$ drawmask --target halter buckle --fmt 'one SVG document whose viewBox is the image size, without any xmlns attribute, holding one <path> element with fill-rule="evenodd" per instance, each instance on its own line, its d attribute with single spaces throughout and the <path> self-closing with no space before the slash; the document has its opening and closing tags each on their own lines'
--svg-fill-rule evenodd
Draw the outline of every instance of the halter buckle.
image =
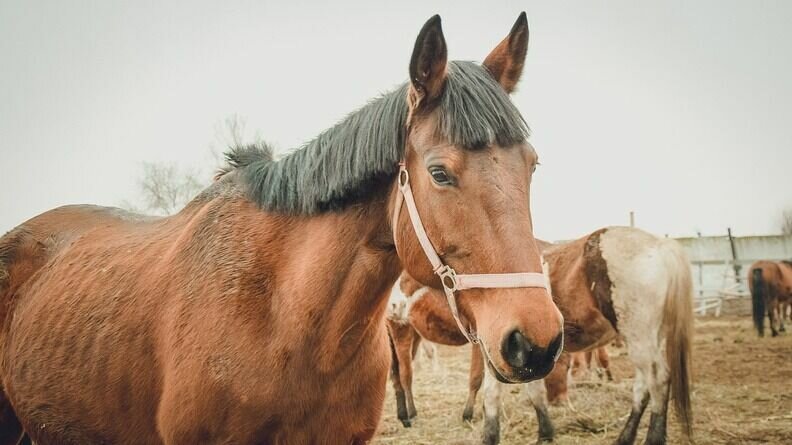
<svg viewBox="0 0 792 445">
<path fill-rule="evenodd" d="M 409 181 L 409 174 L 404 165 L 400 165 L 400 168 L 398 176 L 398 182 L 399 188 L 403 191 L 406 187 Z"/>
<path fill-rule="evenodd" d="M 443 265 L 442 267 L 434 272 L 438 275 L 445 290 L 452 293 L 459 290 L 457 277 L 454 269 L 447 265 Z"/>
</svg>

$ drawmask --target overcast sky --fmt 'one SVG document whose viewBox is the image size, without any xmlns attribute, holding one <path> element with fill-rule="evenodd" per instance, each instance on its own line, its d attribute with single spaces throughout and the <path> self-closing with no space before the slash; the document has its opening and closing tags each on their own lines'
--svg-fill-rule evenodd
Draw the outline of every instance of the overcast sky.
<svg viewBox="0 0 792 445">
<path fill-rule="evenodd" d="M 213 165 L 209 147 L 215 143 L 217 125 L 234 113 L 246 119 L 249 137 L 256 132 L 283 151 L 299 145 L 382 91 L 387 91 L 406 79 L 412 45 L 421 26 L 432 14 L 440 12 L 451 59 L 480 60 L 506 35 L 521 10 L 528 12 L 531 42 L 522 81 L 513 98 L 532 128 L 532 141 L 543 163 L 535 177 L 532 195 L 536 235 L 549 239 L 575 238 L 604 225 L 627 224 L 630 209 L 635 211 L 638 226 L 663 235 L 723 234 L 729 225 L 737 235 L 777 233 L 782 209 L 792 204 L 792 1 L 695 1 L 464 2 L 458 1 L 339 2 L 202 1 L 164 2 L 0 1 L 0 233 L 47 209 L 72 202 L 117 205 L 136 196 L 136 181 L 143 161 L 170 162 L 210 172 Z"/>
</svg>

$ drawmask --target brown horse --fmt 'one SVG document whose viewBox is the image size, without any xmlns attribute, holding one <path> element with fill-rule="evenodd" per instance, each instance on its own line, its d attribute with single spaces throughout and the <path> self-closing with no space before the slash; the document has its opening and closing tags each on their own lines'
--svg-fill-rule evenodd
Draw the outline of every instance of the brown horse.
<svg viewBox="0 0 792 445">
<path fill-rule="evenodd" d="M 770 321 L 771 336 L 777 336 L 779 332 L 784 331 L 785 306 L 792 303 L 792 261 L 773 261 L 761 260 L 752 264 L 748 273 L 748 281 L 753 303 L 753 320 L 759 336 L 764 336 L 764 324 L 765 312 Z"/>
<path fill-rule="evenodd" d="M 635 228 L 612 227 L 599 230 L 575 241 L 555 246 L 546 244 L 543 252 L 550 279 L 553 298 L 564 316 L 565 350 L 572 352 L 594 350 L 618 338 L 625 340 L 630 358 L 636 370 L 631 413 L 617 443 L 629 444 L 634 443 L 641 417 L 651 400 L 651 417 L 646 443 L 657 444 L 666 441 L 667 407 L 671 395 L 685 433 L 690 434 L 691 414 L 689 381 L 692 332 L 692 282 L 689 263 L 682 248 L 675 241 L 656 237 Z M 402 374 L 409 366 L 409 356 L 402 342 L 407 338 L 416 343 L 420 338 L 447 345 L 461 345 L 466 342 L 457 333 L 437 290 L 424 287 L 404 273 L 390 300 L 394 303 L 406 297 L 406 302 L 399 316 L 391 316 L 390 331 L 394 333 L 401 322 L 401 333 L 393 334 L 395 355 L 399 362 L 393 369 L 392 381 L 397 394 L 404 393 L 404 400 L 412 402 L 411 376 L 403 379 Z M 483 442 L 490 445 L 499 441 L 499 385 L 484 368 L 479 350 L 472 348 L 469 396 L 463 414 L 465 421 L 472 418 L 477 393 L 483 383 L 485 388 L 484 405 L 485 421 Z M 539 441 L 552 441 L 555 432 L 548 414 L 545 385 L 536 380 L 524 386 L 537 413 L 539 428 Z M 415 416 L 414 406 L 399 406 L 404 402 L 397 397 L 397 413 L 404 423 L 404 414 Z M 564 369 L 554 374 L 553 385 L 566 373 Z M 561 359 L 561 366 L 567 366 L 568 361 Z M 418 333 L 408 335 L 410 328 Z"/>
<path fill-rule="evenodd" d="M 230 165 L 218 180 L 176 215 L 162 219 L 139 218 L 114 209 L 83 206 L 62 207 L 37 216 L 0 238 L 0 303 L 3 328 L 0 340 L 3 443 L 15 443 L 23 427 L 38 444 L 128 443 L 132 444 L 258 443 L 275 444 L 362 444 L 374 435 L 381 413 L 390 358 L 384 318 L 388 292 L 403 268 L 427 286 L 439 288 L 406 211 L 397 219 L 398 163 L 406 165 L 414 199 L 429 238 L 445 264 L 463 273 L 541 272 L 541 259 L 530 227 L 529 188 L 538 157 L 527 141 L 528 127 L 508 97 L 521 75 L 529 35 L 523 13 L 506 39 L 481 64 L 449 61 L 439 16 L 432 17 L 419 33 L 409 65 L 410 81 L 359 110 L 300 149 L 274 162 L 269 147 L 235 148 L 228 156 Z M 489 350 L 498 351 L 487 365 L 506 380 L 518 382 L 541 378 L 552 366 L 562 335 L 561 316 L 545 288 L 512 288 L 461 290 L 457 300 L 461 317 Z"/>
</svg>

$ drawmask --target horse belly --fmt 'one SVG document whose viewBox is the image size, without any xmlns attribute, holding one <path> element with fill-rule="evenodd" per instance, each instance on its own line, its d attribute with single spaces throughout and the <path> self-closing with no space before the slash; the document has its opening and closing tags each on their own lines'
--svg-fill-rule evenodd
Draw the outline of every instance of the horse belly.
<svg viewBox="0 0 792 445">
<path fill-rule="evenodd" d="M 151 323 L 130 317 L 128 321 L 122 321 L 129 312 L 128 300 L 118 293 L 118 288 L 103 290 L 82 287 L 67 276 L 57 279 L 41 280 L 19 296 L 3 347 L 2 375 L 4 388 L 20 421 L 36 443 L 118 443 L 153 444 L 160 443 L 155 424 L 157 374 L 153 347 Z"/>
</svg>

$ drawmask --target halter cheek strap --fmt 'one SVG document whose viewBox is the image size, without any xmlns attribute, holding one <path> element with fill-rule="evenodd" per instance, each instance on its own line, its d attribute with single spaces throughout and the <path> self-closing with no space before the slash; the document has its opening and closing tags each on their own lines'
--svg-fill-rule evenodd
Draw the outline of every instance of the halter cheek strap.
<svg viewBox="0 0 792 445">
<path fill-rule="evenodd" d="M 455 294 L 459 290 L 478 288 L 540 288 L 549 289 L 546 277 L 541 273 L 528 272 L 524 273 L 486 274 L 457 274 L 454 269 L 442 262 L 427 235 L 417 209 L 409 181 L 409 174 L 404 163 L 400 163 L 400 168 L 398 178 L 399 193 L 397 194 L 392 224 L 392 229 L 396 230 L 402 205 L 405 204 L 416 236 L 435 273 L 439 276 L 452 315 L 460 331 L 470 343 L 479 344 L 480 340 L 475 332 L 464 327 L 459 315 Z M 488 351 L 484 348 L 488 360 L 490 359 Z"/>
</svg>

